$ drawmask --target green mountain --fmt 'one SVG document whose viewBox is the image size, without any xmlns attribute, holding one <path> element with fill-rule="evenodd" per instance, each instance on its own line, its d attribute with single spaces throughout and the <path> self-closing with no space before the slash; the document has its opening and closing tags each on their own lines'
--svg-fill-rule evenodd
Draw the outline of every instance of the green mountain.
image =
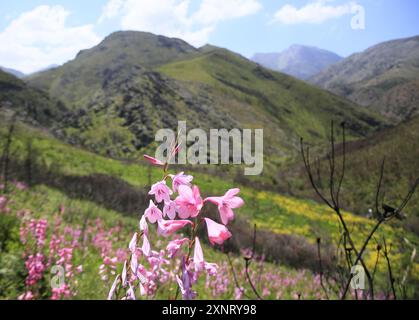
<svg viewBox="0 0 419 320">
<path fill-rule="evenodd" d="M 94 48 L 80 52 L 75 59 L 57 68 L 28 77 L 29 84 L 46 91 L 53 97 L 62 100 L 74 113 L 75 126 L 65 129 L 65 135 L 70 142 L 77 143 L 97 152 L 114 156 L 132 157 L 137 155 L 139 150 L 149 145 L 154 139 L 155 130 L 162 128 L 176 128 L 178 120 L 186 120 L 189 128 L 265 128 L 265 153 L 276 156 L 274 161 L 280 163 L 284 157 L 296 153 L 300 136 L 319 140 L 326 137 L 328 124 L 332 118 L 347 121 L 352 138 L 363 136 L 385 123 L 382 118 L 346 100 L 297 80 L 286 75 L 268 70 L 230 51 L 212 46 L 196 49 L 183 41 L 141 32 L 118 32 L 109 36 Z"/>
<path fill-rule="evenodd" d="M 410 118 L 419 114 L 419 36 L 409 38 L 389 41 L 374 46 L 360 53 L 355 54 L 331 66 L 309 80 L 313 83 L 349 99 L 360 105 L 367 106 L 376 111 L 397 121 Z"/>
<path fill-rule="evenodd" d="M 267 68 L 285 73 L 304 80 L 308 79 L 321 71 L 330 65 L 343 59 L 342 57 L 332 52 L 314 47 L 301 45 L 293 45 L 280 53 L 257 53 L 250 59 L 253 61 Z"/>
<path fill-rule="evenodd" d="M 47 93 L 37 89 L 28 86 L 26 83 L 9 73 L 4 72 L 0 70 L 0 112 L 15 112 L 21 118 L 34 124 L 49 126 L 65 121 L 65 117 L 67 110 L 63 104 L 50 98 Z"/>
</svg>

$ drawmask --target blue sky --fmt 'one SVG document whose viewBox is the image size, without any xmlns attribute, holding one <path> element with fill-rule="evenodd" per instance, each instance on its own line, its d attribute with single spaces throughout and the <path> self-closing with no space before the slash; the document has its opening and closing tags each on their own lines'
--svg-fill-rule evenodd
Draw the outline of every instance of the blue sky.
<svg viewBox="0 0 419 320">
<path fill-rule="evenodd" d="M 15 1 L 0 1 L 0 65 L 17 69 L 26 72 L 32 72 L 52 64 L 60 64 L 74 57 L 79 50 L 96 45 L 108 34 L 117 30 L 140 30 L 182 38 L 196 46 L 209 43 L 227 48 L 249 57 L 256 52 L 275 52 L 283 50 L 295 43 L 315 46 L 333 51 L 341 55 L 346 56 L 380 42 L 419 34 L 419 1 L 415 0 L 258 0 L 73 0 L 13 0 Z M 353 27 L 354 19 L 357 24 Z"/>
</svg>

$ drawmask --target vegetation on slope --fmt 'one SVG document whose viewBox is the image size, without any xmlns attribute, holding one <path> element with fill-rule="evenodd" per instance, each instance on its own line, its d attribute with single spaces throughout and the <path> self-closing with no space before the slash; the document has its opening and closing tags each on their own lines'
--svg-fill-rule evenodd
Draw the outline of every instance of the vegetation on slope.
<svg viewBox="0 0 419 320">
<path fill-rule="evenodd" d="M 73 60 L 60 67 L 28 77 L 29 83 L 46 91 L 53 97 L 61 99 L 74 113 L 74 125 L 64 130 L 68 141 L 102 154 L 125 158 L 138 156 L 143 148 L 151 143 L 157 130 L 163 128 L 176 129 L 177 120 L 186 120 L 189 128 L 265 128 L 266 152 L 272 161 L 280 162 L 295 152 L 300 135 L 314 139 L 325 137 L 327 124 L 333 119 L 346 121 L 353 137 L 363 136 L 386 123 L 383 118 L 359 108 L 354 104 L 287 76 L 263 68 L 227 50 L 211 47 L 198 50 L 179 40 L 137 32 L 120 32 L 111 35 L 96 47 L 82 52 Z"/>
<path fill-rule="evenodd" d="M 417 93 L 419 89 L 417 80 L 419 76 L 419 36 L 395 40 L 378 44 L 360 53 L 355 54 L 331 66 L 317 75 L 312 77 L 310 81 L 341 96 L 346 97 L 360 105 L 367 106 L 397 121 L 409 119 L 419 113 Z"/>
<path fill-rule="evenodd" d="M 368 208 L 373 208 L 375 203 L 375 194 L 382 161 L 385 160 L 383 183 L 383 190 L 385 197 L 384 202 L 396 207 L 419 175 L 419 116 L 391 128 L 374 134 L 366 139 L 354 141 L 347 144 L 346 149 L 346 172 L 343 187 L 344 196 L 342 200 L 342 206 L 364 217 L 368 212 Z M 292 194 L 302 197 L 313 197 L 314 193 L 307 182 L 306 172 L 299 163 L 288 169 L 280 172 L 278 178 L 280 189 L 285 190 Z M 416 191 L 409 205 L 404 211 L 407 217 L 403 225 L 408 229 L 418 234 L 419 200 L 419 195 Z M 328 161 L 322 151 L 312 155 L 314 161 L 318 156 L 320 161 L 315 165 L 319 167 L 319 174 L 323 179 L 323 186 L 327 189 L 328 169 Z M 337 162 L 340 163 L 342 149 L 340 145 L 336 152 L 338 156 Z"/>
<path fill-rule="evenodd" d="M 22 118 L 29 122 L 46 126 L 50 126 L 61 121 L 65 121 L 64 117 L 66 113 L 66 109 L 64 105 L 51 99 L 45 92 L 29 87 L 26 83 L 12 75 L 1 70 L 0 71 L 0 111 L 8 109 L 17 113 Z"/>
<path fill-rule="evenodd" d="M 41 207 L 38 200 L 40 196 L 44 199 L 61 199 L 69 206 L 80 201 L 88 201 L 92 207 L 74 208 L 75 212 L 92 212 L 92 217 L 106 215 L 99 212 L 115 212 L 112 219 L 117 219 L 120 214 L 126 215 L 134 225 L 139 213 L 144 209 L 146 201 L 145 191 L 149 188 L 150 182 L 159 178 L 159 173 L 139 163 L 126 163 L 109 159 L 66 145 L 35 129 L 19 125 L 13 141 L 14 154 L 22 158 L 15 163 L 21 162 L 27 155 L 26 147 L 31 140 L 31 147 L 38 155 L 34 160 L 43 171 L 37 174 L 48 176 L 48 170 L 53 173 L 54 183 L 47 179 L 34 179 L 31 194 L 26 200 L 15 198 L 16 205 L 35 209 Z M 256 223 L 259 227 L 261 239 L 258 243 L 258 250 L 265 253 L 270 261 L 276 261 L 295 266 L 299 264 L 310 268 L 310 263 L 304 262 L 307 257 L 301 256 L 302 252 L 311 256 L 311 268 L 315 268 L 315 243 L 317 236 L 333 247 L 337 240 L 338 230 L 337 219 L 330 210 L 311 201 L 306 201 L 243 187 L 241 194 L 247 205 L 237 212 L 238 221 L 231 226 L 238 238 L 229 244 L 233 249 L 237 247 L 234 242 L 239 242 L 239 248 L 246 244 L 251 247 L 251 237 L 246 239 L 246 234 L 251 234 L 251 224 Z M 407 237 L 412 243 L 417 243 L 417 237 L 396 226 L 385 226 L 377 237 L 385 235 L 388 241 L 392 243 L 392 254 L 395 272 L 402 272 L 409 260 L 410 247 L 406 246 L 403 239 Z M 137 203 L 138 207 L 133 206 L 133 210 L 113 204 L 109 205 L 106 195 L 98 198 L 93 191 L 101 193 L 101 189 L 111 189 L 111 193 L 116 193 L 116 200 L 131 187 L 138 188 L 138 198 L 125 200 Z M 210 195 L 233 183 L 227 178 L 222 179 L 199 173 L 195 178 L 202 187 L 202 195 Z M 365 236 L 372 226 L 374 221 L 344 213 L 359 242 Z M 95 174 L 103 174 L 110 177 L 108 181 L 100 180 L 83 191 L 83 195 L 73 190 L 82 187 L 80 180 L 71 187 L 64 187 L 69 180 L 59 180 L 63 176 L 70 176 L 74 179 L 81 179 Z M 370 266 L 374 264 L 375 250 L 375 243 L 371 243 L 367 250 L 366 257 Z M 112 181 L 112 177 L 125 181 L 128 185 L 123 189 Z M 417 278 L 417 263 L 411 271 L 413 279 Z M 24 181 L 26 174 L 25 170 L 20 170 L 17 175 Z M 274 235 L 286 235 L 293 234 L 287 238 L 278 238 Z M 385 270 L 385 264 L 383 260 L 378 268 Z M 287 254 L 289 249 L 295 260 L 291 260 Z M 2 138 L 7 128 L 2 127 Z M 296 237 L 305 239 L 302 243 Z"/>
</svg>

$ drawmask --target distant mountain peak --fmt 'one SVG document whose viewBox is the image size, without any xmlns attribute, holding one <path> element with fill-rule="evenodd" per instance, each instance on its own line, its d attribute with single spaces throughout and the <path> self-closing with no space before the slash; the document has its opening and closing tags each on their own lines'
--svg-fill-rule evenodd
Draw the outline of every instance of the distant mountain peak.
<svg viewBox="0 0 419 320">
<path fill-rule="evenodd" d="M 301 79 L 305 80 L 316 74 L 330 65 L 339 61 L 343 58 L 341 56 L 327 50 L 315 47 L 298 44 L 293 44 L 287 49 L 278 53 L 273 52 L 269 53 L 256 53 L 252 58 L 252 60 L 268 68 L 288 74 Z"/>
<path fill-rule="evenodd" d="M 118 31 L 112 33 L 106 37 L 96 46 L 90 49 L 80 51 L 75 59 L 89 59 L 93 56 L 96 60 L 100 56 L 105 59 L 112 58 L 118 60 L 125 59 L 128 61 L 135 61 L 139 64 L 146 67 L 152 67 L 178 59 L 186 55 L 197 53 L 200 51 L 183 40 L 154 34 L 148 32 L 134 31 Z"/>
<path fill-rule="evenodd" d="M 419 114 L 419 109 L 418 105 L 419 97 L 419 35 L 414 37 L 392 40 L 377 44 L 361 52 L 354 54 L 322 71 L 310 79 L 311 82 L 334 93 L 347 98 L 359 104 L 375 110 L 397 121 L 408 119 Z"/>
</svg>

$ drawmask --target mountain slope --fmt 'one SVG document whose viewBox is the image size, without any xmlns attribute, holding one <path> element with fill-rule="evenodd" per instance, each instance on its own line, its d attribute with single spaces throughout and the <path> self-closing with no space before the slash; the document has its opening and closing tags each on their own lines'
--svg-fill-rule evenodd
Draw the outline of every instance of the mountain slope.
<svg viewBox="0 0 419 320">
<path fill-rule="evenodd" d="M 279 53 L 257 53 L 250 59 L 253 61 L 260 64 L 265 67 L 288 74 L 301 79 L 305 80 L 318 73 L 330 65 L 339 61 L 343 58 L 332 52 L 314 47 L 299 45 L 293 45 L 289 48 Z"/>
<path fill-rule="evenodd" d="M 419 81 L 419 36 L 386 42 L 371 47 L 363 52 L 354 54 L 340 62 L 336 63 L 312 78 L 311 82 L 337 94 L 346 97 L 363 106 L 369 106 L 373 109 L 398 121 L 410 118 L 419 113 L 418 101 Z"/>
<path fill-rule="evenodd" d="M 27 121 L 48 126 L 55 122 L 63 121 L 66 113 L 66 109 L 63 104 L 50 98 L 46 93 L 40 90 L 29 87 L 26 83 L 10 74 L 0 70 L 0 112 L 5 112 L 6 110 L 16 112 L 19 116 Z"/>
<path fill-rule="evenodd" d="M 366 139 L 350 142 L 346 145 L 346 163 L 345 178 L 342 187 L 341 203 L 344 208 L 365 216 L 369 208 L 373 208 L 375 204 L 375 195 L 380 169 L 383 159 L 385 159 L 385 164 L 381 194 L 384 195 L 384 202 L 394 207 L 398 206 L 414 182 L 419 176 L 419 115 L 394 127 L 374 133 Z M 280 184 L 280 189 L 301 197 L 313 197 L 314 193 L 307 178 L 307 174 L 302 165 L 299 164 L 281 172 L 278 177 Z M 419 235 L 419 193 L 417 189 L 409 204 L 404 211 L 408 218 L 404 223 L 407 228 Z M 319 172 L 323 178 L 323 183 L 325 190 L 327 186 L 329 167 L 327 158 L 320 162 L 320 168 Z M 337 146 L 337 152 L 338 156 L 337 161 L 340 172 L 341 160 L 341 146 Z M 339 137 L 336 142 L 341 142 Z M 313 154 L 312 159 L 317 158 Z M 317 167 L 317 163 L 312 166 Z"/>
<path fill-rule="evenodd" d="M 257 123 L 265 128 L 272 124 L 283 129 L 288 138 L 299 136 L 326 137 L 326 128 L 330 123 L 331 113 L 341 120 L 346 119 L 350 124 L 352 134 L 367 134 L 370 128 L 380 124 L 380 120 L 370 113 L 364 113 L 361 109 L 345 100 L 283 74 L 268 70 L 236 54 L 224 49 L 215 48 L 194 58 L 175 62 L 161 66 L 158 70 L 171 77 L 175 78 L 191 88 L 212 88 L 214 96 L 223 98 L 218 102 L 223 105 L 222 109 L 227 112 L 231 110 L 236 117 L 243 117 L 240 109 L 234 110 L 232 105 L 227 101 L 223 103 L 222 99 L 234 99 L 247 106 L 249 121 L 260 119 L 262 115 L 266 116 L 266 122 Z"/>
<path fill-rule="evenodd" d="M 10 74 L 18 78 L 22 78 L 26 75 L 23 72 L 13 69 L 0 66 L 0 71 L 2 71 Z"/>
<path fill-rule="evenodd" d="M 265 128 L 265 152 L 270 155 L 275 154 L 278 160 L 296 151 L 300 135 L 317 139 L 324 138 L 331 118 L 347 121 L 352 137 L 358 137 L 367 134 L 383 123 L 382 119 L 348 101 L 285 75 L 267 70 L 248 60 L 227 50 L 213 47 L 200 51 L 180 40 L 138 32 L 119 32 L 109 36 L 98 46 L 82 52 L 73 60 L 60 67 L 29 77 L 29 83 L 47 91 L 54 97 L 59 98 L 77 114 L 77 125 L 66 130 L 67 139 L 85 146 L 92 150 L 114 156 L 135 156 L 138 151 L 154 141 L 155 132 L 162 128 L 176 128 L 178 120 L 186 120 L 188 128 Z"/>
<path fill-rule="evenodd" d="M 32 147 L 39 160 L 35 157 L 33 162 L 36 169 L 32 177 L 32 185 L 28 190 L 14 192 L 11 204 L 16 211 L 22 208 L 29 209 L 39 216 L 50 218 L 61 207 L 65 208 L 64 221 L 83 224 L 88 219 L 93 221 L 97 218 L 106 219 L 111 227 L 126 221 L 133 230 L 138 223 L 138 213 L 143 211 L 147 205 L 146 196 L 151 182 L 161 180 L 161 169 L 149 166 L 143 161 L 130 163 L 102 157 L 68 145 L 51 137 L 47 132 L 24 125 L 18 125 L 13 140 L 13 154 L 18 156 L 20 161 L 25 161 L 28 142 L 32 141 Z M 236 219 L 228 226 L 234 236 L 231 243 L 241 248 L 252 245 L 253 235 L 252 225 L 256 223 L 258 227 L 257 245 L 269 261 L 276 261 L 300 268 L 310 263 L 313 269 L 317 270 L 316 238 L 321 237 L 323 244 L 338 242 L 340 232 L 336 215 L 325 206 L 309 201 L 277 194 L 235 184 L 240 188 L 240 195 L 247 204 L 236 211 Z M 403 238 L 407 237 L 412 243 L 417 243 L 417 237 L 396 226 L 386 224 L 378 231 L 377 240 L 385 235 L 387 240 L 392 243 L 393 267 L 396 275 L 405 270 L 403 261 L 411 255 L 410 248 L 403 245 Z M 197 172 L 194 176 L 194 183 L 199 184 L 203 196 L 216 194 L 233 184 L 231 176 L 218 177 Z M 356 246 L 361 246 L 364 238 L 373 226 L 373 220 L 355 216 L 348 212 L 343 212 L 347 221 L 356 237 Z M 369 265 L 374 266 L 376 242 L 371 241 L 365 254 Z M 19 181 L 27 182 L 27 171 L 19 168 L 15 173 Z M 0 144 L 5 136 L 6 128 L 0 115 Z M 216 207 L 209 207 L 205 214 L 216 213 Z M 93 279 L 97 279 L 97 270 L 99 263 L 95 263 Z M 206 256 L 211 254 L 212 249 L 204 247 Z M 380 259 L 380 266 L 386 267 L 386 259 Z M 13 161 L 13 167 L 18 166 L 18 161 Z M 415 271 L 412 276 L 416 280 L 418 276 Z M 83 264 L 89 264 L 85 258 Z M 92 286 L 97 289 L 96 283 Z"/>
</svg>

